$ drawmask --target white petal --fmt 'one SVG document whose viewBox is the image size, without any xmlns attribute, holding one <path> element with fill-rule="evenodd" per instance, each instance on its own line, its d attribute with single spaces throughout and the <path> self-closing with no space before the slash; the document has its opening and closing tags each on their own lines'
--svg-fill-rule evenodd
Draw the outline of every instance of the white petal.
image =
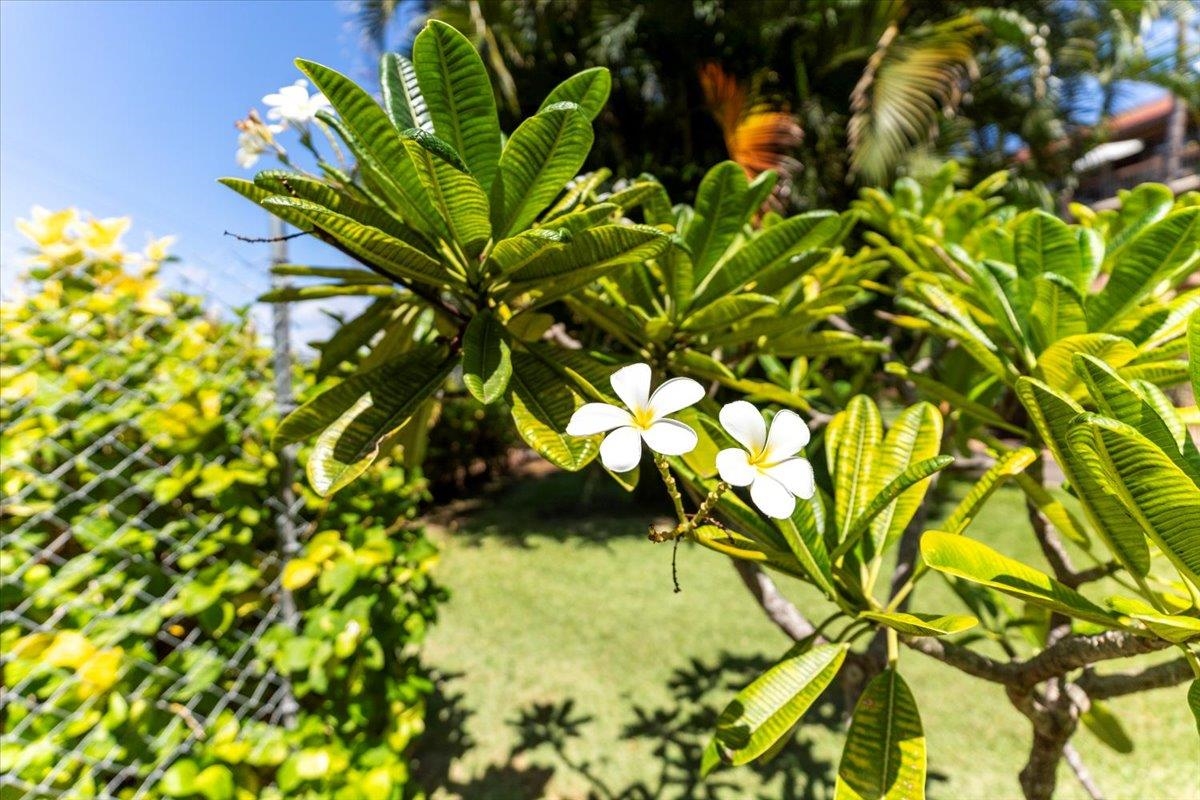
<svg viewBox="0 0 1200 800">
<path fill-rule="evenodd" d="M 642 437 L 650 449 L 661 454 L 671 456 L 682 455 L 691 451 L 697 446 L 698 438 L 694 430 L 686 424 L 670 419 L 662 419 L 655 422 L 642 432 Z"/>
<path fill-rule="evenodd" d="M 667 380 L 656 389 L 649 399 L 649 405 L 656 419 L 663 417 L 693 405 L 701 400 L 705 396 L 705 391 L 701 384 L 690 378 L 678 377 Z"/>
<path fill-rule="evenodd" d="M 790 518 L 795 508 L 795 498 L 780 482 L 769 476 L 760 473 L 751 485 L 750 490 L 751 499 L 758 508 L 767 516 L 778 519 Z"/>
<path fill-rule="evenodd" d="M 604 466 L 612 472 L 621 473 L 630 471 L 637 467 L 641 458 L 641 437 L 638 430 L 629 426 L 618 428 L 607 435 L 600 445 L 600 457 Z"/>
<path fill-rule="evenodd" d="M 795 455 L 810 441 L 810 432 L 803 421 L 795 412 L 786 409 L 778 412 L 773 418 L 767 440 L 764 460 L 768 463 L 781 461 Z"/>
<path fill-rule="evenodd" d="M 788 459 L 768 467 L 763 470 L 766 474 L 780 483 L 792 494 L 803 499 L 810 499 L 815 491 L 815 484 L 812 466 L 806 459 L 797 457 Z"/>
<path fill-rule="evenodd" d="M 735 401 L 724 406 L 719 413 L 719 418 L 722 425 L 733 437 L 753 454 L 761 452 L 766 443 L 766 426 L 761 414 L 753 405 L 746 401 Z"/>
<path fill-rule="evenodd" d="M 645 409 L 648 403 L 651 379 L 651 367 L 643 362 L 626 366 L 613 373 L 609 380 L 613 389 L 620 399 L 633 411 Z"/>
<path fill-rule="evenodd" d="M 608 431 L 632 423 L 632 417 L 626 410 L 607 403 L 587 403 L 575 411 L 566 428 L 566 433 L 575 436 L 586 436 Z"/>
<path fill-rule="evenodd" d="M 728 448 L 720 451 L 716 457 L 716 466 L 721 479 L 730 485 L 740 487 L 750 485 L 758 474 L 757 470 L 748 463 L 748 454 L 740 448 Z"/>
</svg>

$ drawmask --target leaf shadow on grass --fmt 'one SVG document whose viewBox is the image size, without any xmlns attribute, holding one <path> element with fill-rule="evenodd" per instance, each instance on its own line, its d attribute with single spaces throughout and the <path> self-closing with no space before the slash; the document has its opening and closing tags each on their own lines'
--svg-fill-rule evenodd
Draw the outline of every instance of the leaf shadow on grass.
<svg viewBox="0 0 1200 800">
<path fill-rule="evenodd" d="M 658 773 L 654 778 L 625 781 L 606 775 L 593 755 L 579 755 L 577 742 L 595 718 L 578 707 L 574 699 L 534 703 L 520 709 L 510 723 L 519 735 L 506 764 L 494 764 L 468 784 L 442 784 L 464 800 L 505 797 L 511 800 L 529 800 L 546 796 L 549 778 L 558 774 L 573 774 L 589 786 L 587 797 L 602 800 L 673 800 L 678 797 L 701 800 L 739 800 L 743 798 L 825 800 L 833 796 L 836 765 L 814 753 L 814 743 L 804 732 L 813 725 L 841 730 L 845 713 L 839 691 L 830 691 L 813 705 L 789 743 L 772 759 L 699 779 L 701 753 L 712 735 L 718 714 L 740 689 L 771 665 L 767 659 L 725 653 L 708 663 L 694 658 L 674 671 L 668 683 L 672 700 L 657 709 L 634 705 L 621 731 L 621 740 L 648 748 L 658 763 Z M 743 772 L 756 773 L 757 795 L 748 792 Z"/>
<path fill-rule="evenodd" d="M 643 480 L 634 492 L 626 492 L 601 470 L 589 468 L 577 473 L 557 471 L 500 482 L 484 491 L 470 502 L 470 506 L 457 509 L 447 524 L 459 543 L 479 547 L 485 538 L 518 548 L 529 548 L 533 539 L 543 538 L 559 541 L 570 540 L 605 548 L 611 538 L 646 535 L 651 522 L 670 508 L 670 501 L 662 487 L 649 479 Z"/>
</svg>

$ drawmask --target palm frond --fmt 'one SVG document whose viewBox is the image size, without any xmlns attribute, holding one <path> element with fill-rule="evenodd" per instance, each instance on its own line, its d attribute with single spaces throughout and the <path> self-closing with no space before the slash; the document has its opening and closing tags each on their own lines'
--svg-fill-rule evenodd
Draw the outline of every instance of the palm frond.
<svg viewBox="0 0 1200 800">
<path fill-rule="evenodd" d="M 975 45 L 982 28 L 974 17 L 962 16 L 945 22 L 929 25 L 901 34 L 898 22 L 889 26 L 882 36 L 851 96 L 851 115 L 848 127 L 851 175 L 869 182 L 884 182 L 907 150 L 928 141 L 937 125 L 939 114 L 957 107 L 967 80 L 973 74 Z"/>
</svg>

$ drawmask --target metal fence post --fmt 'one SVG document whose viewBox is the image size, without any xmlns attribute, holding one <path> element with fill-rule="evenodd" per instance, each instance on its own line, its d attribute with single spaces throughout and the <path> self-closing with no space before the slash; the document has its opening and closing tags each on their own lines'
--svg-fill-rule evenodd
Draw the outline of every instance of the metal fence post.
<svg viewBox="0 0 1200 800">
<path fill-rule="evenodd" d="M 290 337 L 289 304 L 285 302 L 272 303 L 273 335 L 273 364 L 276 407 L 281 419 L 289 413 L 294 407 Z M 293 488 L 296 459 L 296 445 L 287 445 L 279 454 L 280 483 L 278 497 L 281 507 L 276 517 L 276 524 L 282 553 L 280 574 L 299 549 L 295 520 L 296 497 Z M 271 215 L 272 267 L 288 262 L 288 248 L 283 220 Z M 280 583 L 280 604 L 285 624 L 293 631 L 298 631 L 300 620 L 292 593 Z M 280 708 L 284 724 L 290 728 L 294 727 L 298 705 L 287 677 L 283 676 L 287 687 Z M 273 289 L 286 288 L 291 284 L 286 278 L 272 273 L 271 284 Z"/>
</svg>

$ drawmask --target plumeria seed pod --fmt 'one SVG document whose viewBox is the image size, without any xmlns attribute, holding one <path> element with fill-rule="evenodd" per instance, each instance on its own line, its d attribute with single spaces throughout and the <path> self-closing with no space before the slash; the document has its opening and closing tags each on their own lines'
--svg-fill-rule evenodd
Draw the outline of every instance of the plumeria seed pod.
<svg viewBox="0 0 1200 800">
<path fill-rule="evenodd" d="M 697 434 L 691 427 L 667 416 L 697 403 L 705 394 L 703 387 L 691 378 L 673 378 L 664 382 L 651 394 L 651 369 L 648 364 L 640 363 L 620 368 L 610 378 L 611 387 L 626 407 L 597 402 L 585 404 L 575 411 L 566 429 L 569 435 L 586 436 L 608 432 L 600 447 L 601 461 L 608 470 L 618 473 L 628 472 L 636 468 L 640 460 L 642 443 L 655 453 L 671 456 L 682 455 L 692 451 L 698 442 Z"/>
</svg>

